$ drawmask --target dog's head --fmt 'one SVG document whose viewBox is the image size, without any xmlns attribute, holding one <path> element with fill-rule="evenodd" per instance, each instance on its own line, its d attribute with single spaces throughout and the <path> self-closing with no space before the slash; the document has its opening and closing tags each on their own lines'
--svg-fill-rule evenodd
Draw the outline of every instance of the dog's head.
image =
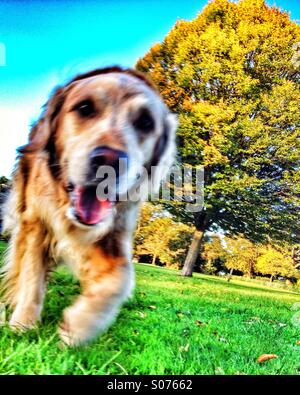
<svg viewBox="0 0 300 395">
<path fill-rule="evenodd" d="M 137 179 L 137 175 L 143 175 L 143 169 L 147 169 L 149 182 L 151 166 L 152 168 L 152 187 L 157 188 L 161 180 L 173 162 L 175 150 L 175 132 L 177 124 L 176 118 L 169 111 L 156 90 L 144 75 L 133 70 L 114 67 L 94 71 L 76 77 L 63 87 L 57 89 L 48 102 L 41 118 L 33 128 L 30 135 L 29 144 L 20 150 L 21 154 L 41 152 L 47 154 L 52 177 L 62 184 L 69 195 L 70 205 L 68 216 L 79 226 L 95 226 L 101 224 L 109 214 L 113 212 L 126 193 L 142 181 Z"/>
</svg>

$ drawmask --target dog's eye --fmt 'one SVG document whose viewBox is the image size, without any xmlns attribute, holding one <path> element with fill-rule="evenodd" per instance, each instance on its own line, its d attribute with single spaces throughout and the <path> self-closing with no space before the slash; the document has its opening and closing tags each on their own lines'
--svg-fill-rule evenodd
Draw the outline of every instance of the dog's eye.
<svg viewBox="0 0 300 395">
<path fill-rule="evenodd" d="M 75 111 L 83 118 L 91 117 L 92 116 L 96 113 L 96 109 L 93 102 L 90 100 L 84 100 L 76 105 L 73 109 Z"/>
<path fill-rule="evenodd" d="M 144 133 L 148 133 L 154 130 L 155 126 L 155 123 L 153 118 L 150 113 L 147 109 L 142 109 L 137 117 L 132 123 L 135 129 L 136 129 L 143 132 Z"/>
</svg>

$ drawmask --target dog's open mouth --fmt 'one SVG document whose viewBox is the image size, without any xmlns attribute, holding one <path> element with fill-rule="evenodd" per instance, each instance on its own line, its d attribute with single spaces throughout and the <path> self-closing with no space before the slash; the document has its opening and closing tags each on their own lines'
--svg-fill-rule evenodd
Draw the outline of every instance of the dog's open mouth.
<svg viewBox="0 0 300 395">
<path fill-rule="evenodd" d="M 73 197 L 74 195 L 74 206 L 75 212 L 77 218 L 82 224 L 90 226 L 95 225 L 102 221 L 107 216 L 114 204 L 114 202 L 107 199 L 101 199 L 97 197 L 97 186 L 93 185 L 91 186 L 80 186 L 74 188 Z"/>
</svg>

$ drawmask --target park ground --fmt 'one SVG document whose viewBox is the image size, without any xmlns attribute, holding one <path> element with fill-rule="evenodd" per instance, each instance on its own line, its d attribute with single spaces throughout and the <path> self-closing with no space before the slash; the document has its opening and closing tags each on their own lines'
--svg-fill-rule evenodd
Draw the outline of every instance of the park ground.
<svg viewBox="0 0 300 395">
<path fill-rule="evenodd" d="M 148 265 L 136 264 L 137 285 L 133 299 L 125 304 L 115 323 L 104 335 L 88 346 L 75 349 L 61 348 L 56 332 L 63 308 L 69 305 L 79 290 L 79 285 L 65 268 L 59 268 L 52 276 L 49 286 L 42 319 L 43 324 L 23 335 L 14 334 L 5 325 L 0 328 L 0 374 L 61 374 L 65 375 L 100 374 L 215 374 L 219 375 L 226 374 L 268 375 L 273 374 L 300 374 L 300 325 L 297 325 L 297 317 L 300 317 L 299 294 L 282 290 L 273 289 L 250 282 L 233 280 L 230 284 L 223 278 L 197 274 L 192 278 L 182 278 L 178 271 L 155 267 Z M 266 354 L 276 354 L 277 358 L 260 363 L 257 362 L 259 355 Z M 0 241 L 0 256 L 5 248 L 5 244 Z"/>
</svg>

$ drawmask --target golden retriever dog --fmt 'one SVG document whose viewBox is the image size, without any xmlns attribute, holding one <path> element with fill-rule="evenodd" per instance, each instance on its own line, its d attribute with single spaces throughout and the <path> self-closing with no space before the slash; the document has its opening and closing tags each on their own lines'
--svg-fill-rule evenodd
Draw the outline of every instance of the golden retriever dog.
<svg viewBox="0 0 300 395">
<path fill-rule="evenodd" d="M 74 303 L 64 311 L 63 319 L 59 327 L 59 334 L 64 343 L 71 346 L 85 343 L 108 328 L 115 318 L 122 304 L 132 293 L 134 285 L 134 272 L 131 260 L 132 239 L 140 204 L 146 192 L 141 192 L 140 197 L 131 199 L 129 192 L 146 185 L 157 190 L 161 181 L 172 164 L 175 151 L 175 132 L 177 125 L 176 117 L 171 114 L 153 85 L 144 75 L 134 70 L 117 67 L 96 70 L 77 76 L 65 85 L 56 89 L 44 107 L 41 117 L 32 128 L 27 145 L 19 149 L 19 156 L 13 176 L 12 189 L 4 209 L 4 227 L 11 237 L 10 243 L 2 273 L 3 278 L 2 287 L 5 303 L 13 309 L 9 324 L 14 330 L 22 330 L 33 327 L 40 318 L 48 273 L 61 261 L 68 264 L 80 282 L 82 291 Z M 112 193 L 105 195 L 98 193 L 98 187 L 108 178 L 98 174 L 104 166 L 116 171 L 115 198 Z M 129 163 L 123 172 L 117 168 L 122 159 Z M 147 177 L 142 177 L 143 169 L 147 169 Z"/>
</svg>

